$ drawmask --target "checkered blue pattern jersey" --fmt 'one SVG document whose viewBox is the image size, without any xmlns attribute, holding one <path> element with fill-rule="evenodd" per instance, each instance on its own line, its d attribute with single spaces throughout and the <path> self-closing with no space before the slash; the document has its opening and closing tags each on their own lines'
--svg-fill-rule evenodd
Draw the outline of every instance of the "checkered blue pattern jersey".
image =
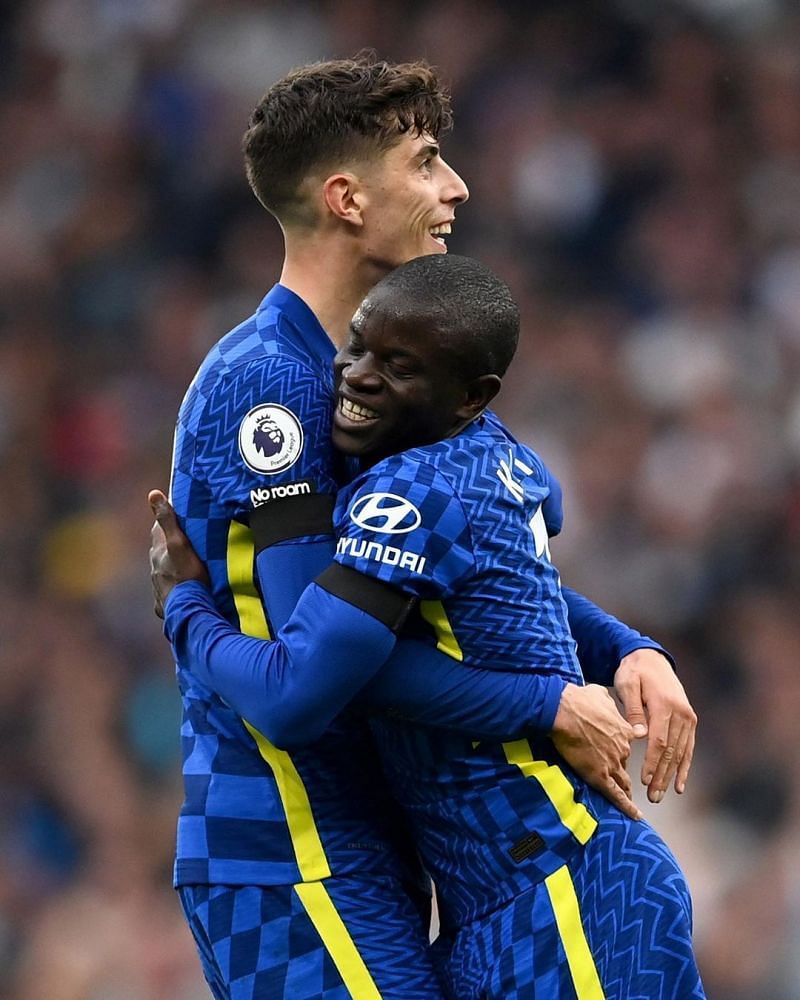
<svg viewBox="0 0 800 1000">
<path fill-rule="evenodd" d="M 367 471 L 340 493 L 335 514 L 338 562 L 420 597 L 419 613 L 410 630 L 469 667 L 559 674 L 567 681 L 582 683 L 557 571 L 550 560 L 548 536 L 561 529 L 560 491 L 537 454 L 517 442 L 494 416 L 486 414 L 454 438 L 388 458 Z M 584 845 L 597 826 L 582 783 L 572 774 L 546 737 L 501 744 L 476 743 L 467 736 L 374 720 L 383 766 L 394 793 L 411 819 L 418 847 L 435 882 L 444 924 L 460 925 L 489 911 L 548 876 Z"/>
<path fill-rule="evenodd" d="M 333 345 L 307 306 L 289 290 L 277 284 L 264 299 L 255 315 L 234 329 L 212 349 L 189 388 L 179 413 L 175 440 L 171 495 L 179 520 L 209 570 L 214 600 L 221 613 L 242 631 L 265 638 L 270 634 L 254 569 L 254 541 L 246 522 L 261 490 L 297 484 L 314 493 L 335 493 L 340 478 L 330 440 Z M 183 705 L 182 739 L 185 801 L 179 818 L 175 884 L 286 885 L 359 870 L 398 873 L 390 840 L 381 780 L 367 729 L 356 722 L 335 724 L 317 744 L 290 754 L 276 749 L 194 676 L 188 663 L 176 664 Z"/>
</svg>

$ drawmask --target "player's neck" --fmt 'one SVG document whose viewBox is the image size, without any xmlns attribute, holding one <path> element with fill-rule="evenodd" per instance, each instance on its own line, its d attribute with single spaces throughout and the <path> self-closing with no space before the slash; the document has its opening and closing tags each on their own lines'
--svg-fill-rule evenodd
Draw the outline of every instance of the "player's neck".
<svg viewBox="0 0 800 1000">
<path fill-rule="evenodd" d="M 348 338 L 350 320 L 366 294 L 379 278 L 364 263 L 355 247 L 339 241 L 316 238 L 296 239 L 286 238 L 286 253 L 280 282 L 301 297 L 314 313 L 338 349 Z"/>
</svg>

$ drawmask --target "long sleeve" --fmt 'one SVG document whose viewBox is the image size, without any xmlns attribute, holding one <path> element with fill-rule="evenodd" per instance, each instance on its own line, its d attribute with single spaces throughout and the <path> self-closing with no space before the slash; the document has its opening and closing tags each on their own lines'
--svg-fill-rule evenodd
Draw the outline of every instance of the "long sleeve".
<svg viewBox="0 0 800 1000">
<path fill-rule="evenodd" d="M 657 642 L 623 623 L 574 590 L 563 586 L 562 593 L 567 606 L 570 630 L 577 644 L 577 654 L 586 682 L 613 686 L 615 672 L 622 658 L 637 649 L 649 647 L 660 652 L 674 665 L 673 657 Z"/>
<path fill-rule="evenodd" d="M 218 613 L 205 586 L 189 581 L 174 588 L 165 605 L 165 630 L 180 661 L 190 663 L 196 679 L 218 694 L 278 746 L 303 745 L 318 737 L 343 707 L 375 676 L 395 648 L 394 632 L 370 614 L 312 584 L 304 592 L 292 616 L 273 642 L 241 634 Z M 500 740 L 518 738 L 531 730 L 550 732 L 565 683 L 562 678 L 529 673 L 509 673 L 465 667 L 423 643 L 407 640 L 399 643 L 381 675 L 364 693 L 362 703 L 374 710 L 419 724 L 462 731 L 478 738 Z"/>
<path fill-rule="evenodd" d="M 420 642 L 406 639 L 400 642 L 387 662 L 359 696 L 359 701 L 375 712 L 416 724 L 468 733 L 476 738 L 500 742 L 522 737 L 533 731 L 544 734 L 551 732 L 566 681 L 557 675 L 499 671 L 465 666 Z"/>
<path fill-rule="evenodd" d="M 195 678 L 218 695 L 279 748 L 312 743 L 387 658 L 395 643 L 394 633 L 378 619 L 312 583 L 304 591 L 290 619 L 273 640 L 261 640 L 239 633 L 217 612 L 207 588 L 193 581 L 176 586 L 167 599 L 165 610 L 165 633 L 172 643 L 179 662 L 190 663 Z"/>
</svg>

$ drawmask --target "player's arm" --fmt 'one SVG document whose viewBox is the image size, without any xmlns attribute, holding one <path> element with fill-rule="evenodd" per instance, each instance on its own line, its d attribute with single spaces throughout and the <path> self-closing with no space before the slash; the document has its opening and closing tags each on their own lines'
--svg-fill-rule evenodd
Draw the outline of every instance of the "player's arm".
<svg viewBox="0 0 800 1000">
<path fill-rule="evenodd" d="M 377 670 L 394 645 L 394 633 L 409 604 L 408 596 L 356 572 L 335 565 L 308 588 L 276 642 L 241 635 L 219 614 L 207 589 L 206 571 L 177 522 L 174 512 L 161 492 L 155 491 L 149 496 L 156 521 L 152 531 L 151 570 L 157 613 L 166 614 L 166 631 L 179 658 L 189 663 L 200 681 L 215 691 L 278 746 L 298 745 L 314 740 Z M 551 734 L 560 751 L 580 776 L 635 819 L 641 814 L 630 798 L 630 784 L 625 768 L 630 737 L 606 690 L 596 685 L 580 687 L 552 676 L 468 669 L 422 643 L 403 642 L 366 692 L 366 703 L 409 721 L 467 732 L 475 738 L 500 741 L 527 735 L 531 730 Z"/>
<path fill-rule="evenodd" d="M 577 644 L 577 654 L 586 681 L 613 687 L 622 703 L 625 716 L 638 738 L 647 736 L 647 748 L 641 772 L 642 783 L 648 786 L 648 798 L 655 803 L 660 801 L 673 778 L 676 791 L 683 793 L 693 757 L 697 717 L 675 672 L 673 658 L 660 644 L 620 621 L 574 590 L 562 586 L 562 594 L 567 606 L 570 630 Z M 544 468 L 551 494 L 543 508 L 549 536 L 557 535 L 562 525 L 561 491 L 557 480 Z"/>
<path fill-rule="evenodd" d="M 254 629 L 273 636 L 287 620 L 304 589 L 330 561 L 333 553 L 332 513 L 337 483 L 332 479 L 329 433 L 331 398 L 318 373 L 296 359 L 271 354 L 232 368 L 210 389 L 193 436 L 190 456 L 177 455 L 172 491 L 183 488 L 189 492 L 179 507 L 192 517 L 192 492 L 198 482 L 213 499 L 212 518 L 230 525 L 226 552 L 220 549 L 226 540 L 218 538 L 215 549 L 199 549 L 201 559 L 225 559 L 227 579 L 214 578 L 216 604 L 224 608 L 232 594 L 243 632 Z"/>
<path fill-rule="evenodd" d="M 377 593 L 378 587 L 365 597 L 369 611 L 325 588 L 325 574 L 306 588 L 291 615 L 274 640 L 258 640 L 237 632 L 216 612 L 208 589 L 199 582 L 186 582 L 175 589 L 165 602 L 165 631 L 178 657 L 190 662 L 198 679 L 221 697 L 279 748 L 305 745 L 319 738 L 335 717 L 379 668 L 391 652 L 408 603 L 401 595 Z M 335 590 L 336 580 L 328 584 Z"/>
<path fill-rule="evenodd" d="M 394 635 L 413 599 L 388 585 L 343 567 L 330 566 L 305 592 L 275 641 L 256 639 L 234 629 L 218 612 L 210 595 L 206 571 L 177 522 L 174 511 L 160 491 L 152 491 L 149 498 L 156 519 L 151 538 L 151 576 L 158 614 L 165 618 L 165 629 L 180 659 L 191 664 L 194 675 L 278 745 L 306 743 L 317 736 L 379 669 L 394 647 Z M 498 740 L 518 738 L 532 730 L 550 732 L 556 718 L 565 682 L 557 677 L 468 669 L 420 642 L 404 641 L 366 694 L 367 705 L 422 724 L 468 732 L 476 738 Z"/>
<path fill-rule="evenodd" d="M 577 774 L 635 820 L 642 815 L 631 799 L 631 782 L 626 770 L 633 733 L 604 686 L 593 684 L 579 686 L 554 675 L 503 672 L 469 667 L 441 655 L 433 665 L 430 646 L 405 639 L 357 698 L 375 711 L 416 724 L 468 733 L 475 739 L 502 742 L 530 735 L 531 731 L 551 736 L 556 747 Z"/>
<path fill-rule="evenodd" d="M 576 591 L 562 585 L 562 595 L 567 606 L 570 630 L 577 644 L 577 653 L 583 674 L 587 681 L 604 685 L 609 687 L 614 686 L 616 672 L 625 657 L 639 649 L 649 649 L 656 652 L 674 668 L 673 658 L 659 643 L 622 622 Z"/>
<path fill-rule="evenodd" d="M 460 498 L 448 479 L 424 464 L 399 455 L 375 468 L 373 482 L 360 485 L 350 507 L 350 516 L 340 518 L 336 562 L 392 584 L 424 600 L 445 601 L 455 597 L 478 571 L 470 523 Z M 630 798 L 631 787 L 626 768 L 633 733 L 630 724 L 622 717 L 605 689 L 599 686 L 568 684 L 547 670 L 537 674 L 521 674 L 524 683 L 533 683 L 541 693 L 532 695 L 540 710 L 531 725 L 540 732 L 551 735 L 557 748 L 584 780 L 599 790 L 635 819 L 641 814 Z M 409 704 L 399 713 L 408 721 L 433 723 L 424 705 L 447 698 L 456 709 L 481 683 L 481 697 L 498 706 L 508 697 L 512 705 L 516 696 L 507 690 L 508 677 L 491 672 L 478 681 L 479 670 L 456 663 L 450 667 L 455 685 L 447 695 L 430 693 L 428 699 L 419 698 L 426 676 L 420 671 L 414 689 L 418 707 Z M 396 713 L 415 671 L 413 661 L 407 657 L 406 668 L 392 678 L 391 673 L 402 654 L 400 650 L 375 679 L 366 693 L 375 701 L 381 694 L 387 699 L 383 706 Z M 409 523 L 382 516 L 379 498 L 401 495 L 409 508 Z"/>
</svg>

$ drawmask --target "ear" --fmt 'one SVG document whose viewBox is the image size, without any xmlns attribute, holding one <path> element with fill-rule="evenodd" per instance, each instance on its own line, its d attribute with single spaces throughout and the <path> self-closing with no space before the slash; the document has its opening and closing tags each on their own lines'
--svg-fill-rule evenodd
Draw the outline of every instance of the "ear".
<svg viewBox="0 0 800 1000">
<path fill-rule="evenodd" d="M 495 374 L 485 374 L 473 380 L 466 386 L 464 401 L 456 412 L 456 414 L 460 420 L 471 421 L 483 411 L 488 406 L 498 393 L 501 386 L 501 378 Z"/>
<path fill-rule="evenodd" d="M 363 226 L 363 210 L 365 202 L 365 196 L 355 175 L 347 173 L 337 173 L 328 177 L 323 184 L 323 199 L 328 210 L 337 218 L 356 226 Z"/>
</svg>

